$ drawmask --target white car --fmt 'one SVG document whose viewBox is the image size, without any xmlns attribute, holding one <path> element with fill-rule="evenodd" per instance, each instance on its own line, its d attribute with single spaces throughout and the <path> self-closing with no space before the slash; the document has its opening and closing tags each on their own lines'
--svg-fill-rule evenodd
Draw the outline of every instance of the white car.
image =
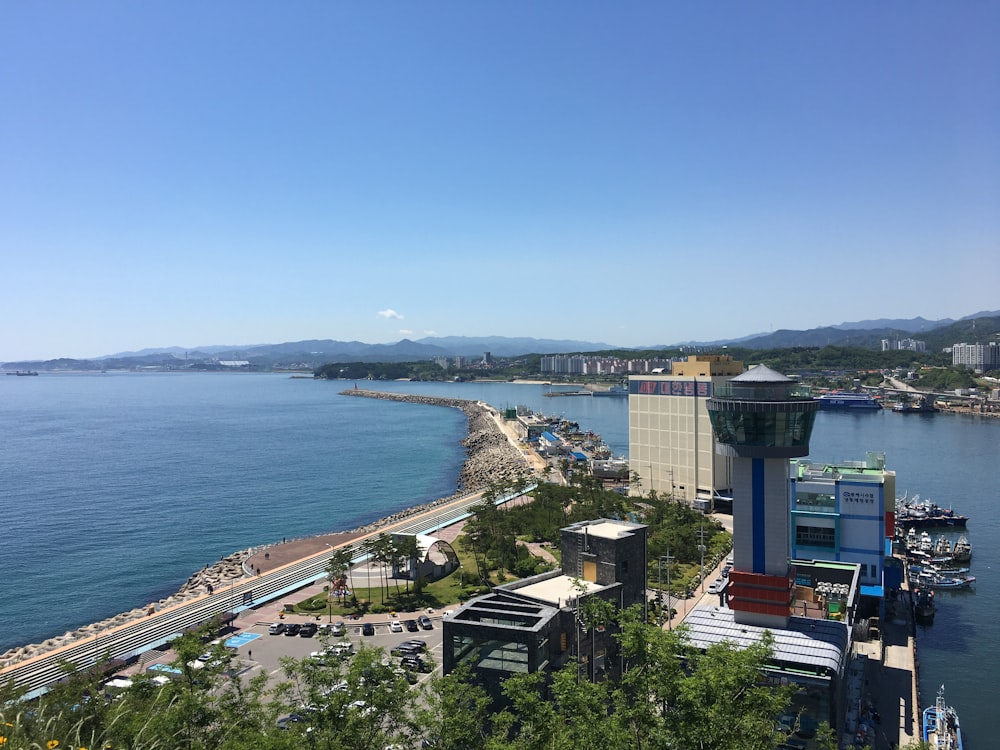
<svg viewBox="0 0 1000 750">
<path fill-rule="evenodd" d="M 399 633 L 403 632 L 403 627 L 401 623 L 397 620 L 392 620 L 389 625 L 390 632 Z"/>
</svg>

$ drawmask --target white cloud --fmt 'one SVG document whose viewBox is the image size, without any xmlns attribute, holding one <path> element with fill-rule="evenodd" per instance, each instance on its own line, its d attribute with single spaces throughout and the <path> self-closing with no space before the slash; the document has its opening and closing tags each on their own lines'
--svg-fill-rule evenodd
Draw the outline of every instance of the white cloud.
<svg viewBox="0 0 1000 750">
<path fill-rule="evenodd" d="M 397 319 L 402 320 L 404 316 L 395 311 L 396 310 L 389 309 L 381 310 L 377 312 L 377 316 L 387 319 Z"/>
<path fill-rule="evenodd" d="M 423 332 L 425 336 L 435 336 L 437 335 L 436 331 L 432 330 L 426 330 Z"/>
<path fill-rule="evenodd" d="M 409 329 L 400 329 L 398 332 L 399 334 L 404 336 L 408 336 L 413 334 L 413 331 Z"/>
</svg>

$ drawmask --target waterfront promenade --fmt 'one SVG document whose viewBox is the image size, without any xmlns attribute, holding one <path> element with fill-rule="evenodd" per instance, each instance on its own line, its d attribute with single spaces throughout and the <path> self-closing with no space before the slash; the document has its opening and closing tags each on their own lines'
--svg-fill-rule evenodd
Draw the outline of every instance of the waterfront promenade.
<svg viewBox="0 0 1000 750">
<path fill-rule="evenodd" d="M 217 617 L 228 619 L 322 579 L 333 548 L 350 546 L 354 563 L 367 559 L 366 541 L 384 533 L 431 533 L 470 516 L 469 508 L 482 502 L 482 488 L 504 476 L 526 476 L 529 472 L 528 460 L 503 426 L 498 412 L 482 402 L 420 397 L 394 399 L 461 407 L 468 417 L 467 459 L 462 470 L 462 482 L 469 492 L 384 519 L 354 531 L 295 540 L 259 549 L 238 564 L 236 573 L 232 572 L 231 558 L 201 573 L 214 573 L 210 578 L 196 574 L 178 595 L 137 609 L 36 646 L 21 647 L 0 656 L 0 679 L 26 689 L 29 697 L 39 694 L 66 675 L 61 665 L 70 663 L 79 671 L 132 660 L 167 643 L 183 632 Z M 499 504 L 514 498 L 513 494 L 495 500 Z M 528 484 L 523 491 L 529 491 L 535 485 Z"/>
</svg>

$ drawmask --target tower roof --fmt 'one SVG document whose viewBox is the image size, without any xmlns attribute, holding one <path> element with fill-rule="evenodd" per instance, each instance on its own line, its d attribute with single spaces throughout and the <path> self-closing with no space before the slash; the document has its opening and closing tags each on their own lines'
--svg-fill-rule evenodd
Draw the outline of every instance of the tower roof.
<svg viewBox="0 0 1000 750">
<path fill-rule="evenodd" d="M 731 378 L 730 382 L 737 383 L 790 383 L 796 381 L 764 365 L 757 365 L 735 377 Z"/>
</svg>

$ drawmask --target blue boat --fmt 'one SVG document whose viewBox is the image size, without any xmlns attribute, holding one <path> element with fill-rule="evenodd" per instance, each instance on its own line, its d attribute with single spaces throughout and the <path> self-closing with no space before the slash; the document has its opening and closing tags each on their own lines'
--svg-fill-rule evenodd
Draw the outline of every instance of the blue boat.
<svg viewBox="0 0 1000 750">
<path fill-rule="evenodd" d="M 843 411 L 864 410 L 877 410 L 882 409 L 882 404 L 867 393 L 835 391 L 821 395 L 818 399 L 820 410 L 839 410 Z"/>
<path fill-rule="evenodd" d="M 935 704 L 924 709 L 923 714 L 923 741 L 933 750 L 962 750 L 963 746 L 958 716 L 954 708 L 946 705 L 944 699 L 944 686 L 942 685 L 938 692 Z"/>
</svg>

